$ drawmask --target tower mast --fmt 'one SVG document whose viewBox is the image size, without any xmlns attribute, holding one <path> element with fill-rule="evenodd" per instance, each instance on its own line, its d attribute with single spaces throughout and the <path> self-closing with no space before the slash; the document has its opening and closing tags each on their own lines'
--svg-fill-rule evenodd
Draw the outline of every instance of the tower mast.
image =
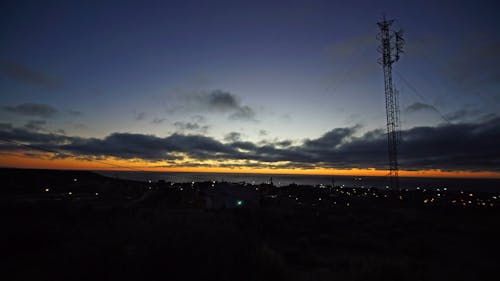
<svg viewBox="0 0 500 281">
<path fill-rule="evenodd" d="M 389 174 L 391 191 L 400 191 L 398 173 L 399 169 L 398 160 L 398 145 L 400 141 L 399 98 L 398 93 L 394 88 L 392 76 L 392 65 L 399 60 L 400 56 L 403 51 L 404 42 L 403 35 L 401 30 L 396 32 L 391 29 L 394 20 L 386 20 L 385 15 L 382 21 L 377 23 L 380 29 L 377 39 L 381 42 L 378 49 L 382 56 L 377 61 L 383 66 L 385 95 L 386 113 L 387 136 L 388 142 Z"/>
</svg>

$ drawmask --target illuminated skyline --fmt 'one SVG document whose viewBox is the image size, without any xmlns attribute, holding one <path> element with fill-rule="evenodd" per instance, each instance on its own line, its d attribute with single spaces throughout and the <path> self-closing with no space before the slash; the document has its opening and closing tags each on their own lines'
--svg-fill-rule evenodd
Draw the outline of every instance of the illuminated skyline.
<svg viewBox="0 0 500 281">
<path fill-rule="evenodd" d="M 405 30 L 407 41 L 406 54 L 395 67 L 395 85 L 401 92 L 403 139 L 400 157 L 402 175 L 500 177 L 500 117 L 498 113 L 500 97 L 500 30 L 496 12 L 499 7 L 494 1 L 465 2 L 461 1 L 426 2 L 316 1 L 174 1 L 83 3 L 15 1 L 1 4 L 0 61 L 0 106 L 1 166 L 101 169 L 118 165 L 148 170 L 213 171 L 384 175 L 387 164 L 383 80 L 381 66 L 377 64 L 377 23 L 383 12 L 398 20 L 397 25 Z M 45 152 L 13 144 L 20 143 L 42 148 Z"/>
</svg>

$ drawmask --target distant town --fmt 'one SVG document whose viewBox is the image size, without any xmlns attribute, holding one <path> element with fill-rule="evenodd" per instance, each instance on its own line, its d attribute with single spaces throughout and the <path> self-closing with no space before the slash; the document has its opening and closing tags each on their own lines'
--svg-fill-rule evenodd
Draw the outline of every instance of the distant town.
<svg viewBox="0 0 500 281">
<path fill-rule="evenodd" d="M 271 178 L 266 183 L 229 182 L 221 181 L 185 182 L 181 183 L 162 180 L 133 181 L 106 177 L 90 172 L 3 169 L 2 173 L 7 190 L 3 190 L 3 194 L 9 194 L 13 200 L 20 201 L 68 201 L 80 204 L 122 203 L 126 205 L 155 203 L 170 206 L 216 210 L 234 208 L 261 208 L 272 207 L 276 208 L 315 209 L 319 211 L 327 209 L 372 206 L 431 208 L 498 208 L 500 204 L 500 193 L 482 192 L 474 192 L 470 190 L 451 191 L 446 188 L 426 188 L 416 187 L 412 189 L 392 190 L 388 185 L 384 188 L 364 187 L 353 187 L 333 184 L 303 185 L 291 184 L 278 187 Z M 18 173 L 27 173 L 42 177 L 41 181 L 30 177 L 15 178 Z"/>
</svg>

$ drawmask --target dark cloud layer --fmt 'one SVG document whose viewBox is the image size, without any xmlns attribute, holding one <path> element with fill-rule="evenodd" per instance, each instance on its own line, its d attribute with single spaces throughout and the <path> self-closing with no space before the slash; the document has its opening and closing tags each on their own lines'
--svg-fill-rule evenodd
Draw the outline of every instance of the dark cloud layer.
<svg viewBox="0 0 500 281">
<path fill-rule="evenodd" d="M 46 121 L 40 120 L 31 120 L 27 122 L 24 127 L 29 130 L 37 131 L 41 130 L 45 127 L 46 123 Z"/>
<path fill-rule="evenodd" d="M 52 88 L 57 87 L 61 85 L 61 81 L 54 78 L 45 73 L 33 70 L 28 67 L 24 65 L 12 62 L 0 62 L 0 74 L 10 78 L 24 83 Z"/>
<path fill-rule="evenodd" d="M 24 128 L 18 128 L 14 127 L 10 124 L 0 124 L 0 139 L 12 142 L 16 142 L 26 144 L 47 150 L 58 149 L 65 144 L 75 142 L 81 138 L 75 137 L 67 137 L 67 136 L 49 133 L 39 132 Z M 19 148 L 26 149 L 26 147 L 22 146 Z"/>
<path fill-rule="evenodd" d="M 279 167 L 300 168 L 328 167 L 341 169 L 354 168 L 371 168 L 386 169 L 387 147 L 386 133 L 382 130 L 369 131 L 361 136 L 355 136 L 358 127 L 336 128 L 315 139 L 309 139 L 298 145 L 294 145 L 290 142 L 257 144 L 241 140 L 236 134 L 229 134 L 225 143 L 206 136 L 175 134 L 162 138 L 152 135 L 124 133 L 114 133 L 102 139 L 71 137 L 36 132 L 21 128 L 16 128 L 8 124 L 0 124 L 0 137 L 40 146 L 66 154 L 72 154 L 79 157 L 99 157 L 112 156 L 125 159 L 139 158 L 149 161 L 166 161 L 180 159 L 186 156 L 196 160 L 188 165 L 195 165 L 202 160 L 240 160 L 252 167 L 274 167 L 278 161 Z M 402 169 L 411 170 L 434 169 L 478 171 L 500 171 L 500 152 L 497 147 L 500 142 L 500 118 L 494 118 L 479 124 L 475 123 L 449 124 L 436 127 L 416 127 L 402 132 L 403 143 L 400 148 L 400 161 Z M 13 150 L 10 145 L 3 150 Z"/>
<path fill-rule="evenodd" d="M 58 111 L 57 109 L 49 105 L 44 104 L 32 103 L 24 103 L 16 106 L 3 106 L 3 110 L 7 112 L 21 115 L 34 116 L 45 118 L 53 117 Z"/>
<path fill-rule="evenodd" d="M 2 106 L 1 109 L 3 111 L 12 114 L 35 117 L 44 118 L 52 118 L 57 116 L 61 117 L 62 116 L 78 117 L 83 115 L 82 111 L 73 110 L 60 110 L 50 105 L 46 104 L 36 103 L 30 102 L 26 102 L 17 105 L 9 106 Z"/>
</svg>

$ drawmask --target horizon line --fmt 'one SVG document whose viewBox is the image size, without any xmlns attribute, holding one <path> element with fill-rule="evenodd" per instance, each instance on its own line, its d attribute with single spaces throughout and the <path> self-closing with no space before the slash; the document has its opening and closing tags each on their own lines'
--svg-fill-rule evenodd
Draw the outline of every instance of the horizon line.
<svg viewBox="0 0 500 281">
<path fill-rule="evenodd" d="M 100 167 L 99 168 L 71 167 L 27 167 L 5 166 L 0 166 L 0 169 L 38 170 L 80 171 L 107 172 L 132 172 L 155 173 L 200 173 L 227 174 L 272 175 L 286 175 L 309 176 L 328 176 L 333 177 L 337 176 L 344 177 L 389 177 L 388 170 L 362 169 L 350 169 L 348 173 L 338 173 L 339 169 L 335 169 L 337 172 L 329 172 L 327 168 L 317 173 L 311 172 L 302 172 L 306 170 L 294 172 L 281 170 L 276 172 L 270 171 L 262 171 L 262 169 L 248 170 L 240 170 L 228 168 L 221 170 L 200 170 L 191 168 L 183 169 L 170 168 L 170 170 L 153 170 L 149 169 L 145 170 L 133 168 L 127 169 L 116 169 Z M 496 172 L 488 171 L 475 172 L 471 171 L 452 171 L 430 170 L 411 171 L 399 170 L 404 173 L 398 177 L 403 178 L 448 178 L 481 179 L 500 179 L 500 173 Z M 215 167 L 210 169 L 218 169 Z M 370 175 L 369 172 L 374 173 Z M 481 173 L 484 175 L 479 175 Z"/>
</svg>

